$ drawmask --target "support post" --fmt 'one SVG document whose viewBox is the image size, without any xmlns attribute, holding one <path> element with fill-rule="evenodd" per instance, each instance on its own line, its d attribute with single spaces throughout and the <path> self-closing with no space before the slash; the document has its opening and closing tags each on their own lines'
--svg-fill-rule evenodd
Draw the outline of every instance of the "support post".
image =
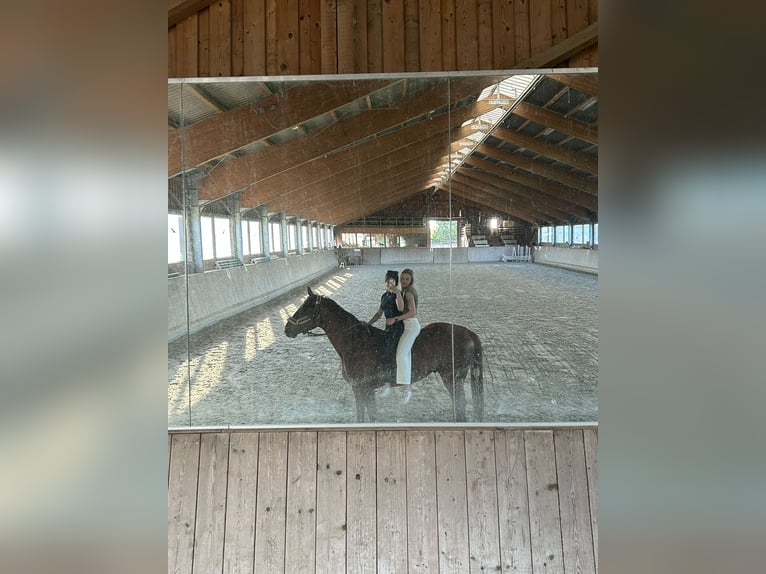
<svg viewBox="0 0 766 574">
<path fill-rule="evenodd" d="M 242 223 L 240 203 L 240 196 L 238 192 L 231 196 L 230 236 L 232 241 L 232 251 L 235 257 L 244 263 L 243 241 L 242 232 Z"/>
<path fill-rule="evenodd" d="M 185 211 L 184 215 L 186 246 L 186 265 L 187 273 L 200 273 L 204 272 L 204 265 L 202 248 L 201 225 L 201 211 L 199 203 L 198 186 L 199 182 L 202 178 L 201 174 L 188 173 L 183 176 L 184 188 L 183 190 Z"/>
<path fill-rule="evenodd" d="M 261 223 L 261 235 L 263 251 L 263 257 L 269 259 L 271 254 L 270 244 L 269 221 L 267 207 L 263 206 L 258 209 Z"/>
</svg>

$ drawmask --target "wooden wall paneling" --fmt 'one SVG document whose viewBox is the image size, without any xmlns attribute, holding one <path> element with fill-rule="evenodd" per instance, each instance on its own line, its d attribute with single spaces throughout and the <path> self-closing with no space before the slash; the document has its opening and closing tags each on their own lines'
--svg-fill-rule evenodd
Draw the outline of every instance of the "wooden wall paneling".
<svg viewBox="0 0 766 574">
<path fill-rule="evenodd" d="M 201 437 L 196 523 L 194 550 L 194 572 L 221 572 L 223 567 L 224 534 L 225 526 L 227 477 L 228 471 L 229 433 L 203 433 Z"/>
<path fill-rule="evenodd" d="M 532 544 L 533 566 L 535 573 L 559 573 L 564 572 L 563 554 L 558 496 L 558 481 L 556 473 L 553 430 L 525 431 L 525 446 L 527 467 L 530 521 L 530 536 Z"/>
<path fill-rule="evenodd" d="M 231 38 L 231 76 L 244 76 L 244 0 L 231 0 L 231 24 L 230 28 Z"/>
<path fill-rule="evenodd" d="M 595 560 L 593 550 L 593 539 L 591 529 L 590 507 L 588 499 L 588 484 L 586 470 L 585 451 L 582 430 L 576 429 L 559 429 L 554 434 L 556 461 L 559 489 L 559 499 L 565 573 L 595 572 Z"/>
<path fill-rule="evenodd" d="M 184 20 L 178 23 L 176 37 L 177 43 L 176 56 L 177 58 L 176 71 L 179 77 L 196 77 L 198 73 L 198 15 L 195 14 Z"/>
<path fill-rule="evenodd" d="M 284 569 L 286 573 L 301 574 L 314 571 L 315 567 L 316 532 L 317 528 L 316 517 L 317 489 L 317 432 L 289 432 L 288 444 L 287 497 L 285 539 L 287 544 Z"/>
<path fill-rule="evenodd" d="M 571 58 L 569 62 L 569 66 L 574 67 L 598 67 L 598 45 L 596 44 L 583 50 L 579 53 Z M 587 16 L 587 24 L 590 25 L 598 22 L 598 0 L 578 0 L 577 5 L 581 3 L 587 5 L 585 9 Z M 573 0 L 568 0 L 573 3 Z"/>
<path fill-rule="evenodd" d="M 368 70 L 368 54 L 367 23 L 367 0 L 353 0 L 354 52 L 353 56 L 354 60 L 354 73 L 366 73 Z"/>
<path fill-rule="evenodd" d="M 168 26 L 170 27 L 176 24 L 182 20 L 198 12 L 211 4 L 214 0 L 168 0 Z"/>
<path fill-rule="evenodd" d="M 408 431 L 406 437 L 406 458 L 408 545 L 408 573 L 426 572 L 438 572 L 439 559 L 437 509 L 435 441 L 434 431 Z"/>
<path fill-rule="evenodd" d="M 284 570 L 285 554 L 286 493 L 287 457 L 288 432 L 265 432 L 260 434 L 259 447 L 258 478 L 256 512 L 256 531 L 254 561 L 254 572 L 280 572 Z"/>
<path fill-rule="evenodd" d="M 479 0 L 477 17 L 478 19 L 478 65 L 479 69 L 494 69 L 493 59 L 495 42 L 493 32 L 494 27 L 493 23 L 492 0 Z"/>
<path fill-rule="evenodd" d="M 567 22 L 569 34 L 573 34 L 587 27 L 589 23 L 588 20 L 588 0 L 567 0 Z M 567 63 L 571 66 L 579 67 L 587 65 L 581 54 L 577 54 L 571 58 Z"/>
<path fill-rule="evenodd" d="M 513 5 L 515 33 L 515 61 L 517 62 L 525 60 L 531 56 L 530 37 L 530 8 L 528 0 L 516 0 Z"/>
<path fill-rule="evenodd" d="M 229 468 L 227 494 L 223 574 L 231 574 L 253 571 L 253 560 L 255 536 L 255 521 L 258 469 L 258 445 L 259 433 L 248 433 L 231 433 L 229 444 Z"/>
<path fill-rule="evenodd" d="M 383 71 L 383 19 L 382 4 L 383 0 L 369 0 L 367 6 L 367 65 L 369 73 L 377 73 Z"/>
<path fill-rule="evenodd" d="M 172 436 L 171 459 L 170 464 L 168 498 L 168 572 L 175 574 L 191 574 L 193 562 L 194 537 L 199 464 L 200 434 L 178 434 Z"/>
<path fill-rule="evenodd" d="M 278 21 L 277 16 L 278 0 L 266 0 L 265 7 L 265 25 L 266 33 L 265 39 L 266 53 L 266 75 L 279 75 L 279 61 L 278 38 Z"/>
<path fill-rule="evenodd" d="M 347 467 L 346 432 L 319 432 L 318 436 L 317 455 L 317 498 L 316 521 L 316 574 L 333 574 L 346 571 L 346 545 L 347 523 L 346 511 L 347 503 Z"/>
<path fill-rule="evenodd" d="M 463 431 L 436 431 L 435 437 L 436 445 L 436 455 L 438 504 L 438 517 L 440 560 L 439 573 L 463 573 L 469 569 L 469 551 L 465 455 L 465 440 Z"/>
<path fill-rule="evenodd" d="M 572 0 L 551 0 L 551 40 L 552 44 L 556 44 L 568 37 L 568 26 L 567 3 Z"/>
<path fill-rule="evenodd" d="M 501 571 L 499 540 L 497 480 L 495 457 L 494 432 L 486 430 L 465 430 L 467 491 L 470 555 L 470 572 L 475 573 Z"/>
<path fill-rule="evenodd" d="M 598 530 L 597 526 L 598 512 L 598 464 L 597 449 L 598 435 L 596 430 L 587 429 L 583 431 L 586 462 L 586 468 L 588 483 L 588 497 L 590 506 L 591 528 L 593 539 L 594 555 L 596 558 L 595 569 L 598 573 Z"/>
<path fill-rule="evenodd" d="M 178 65 L 177 58 L 177 26 L 174 26 L 168 29 L 168 77 L 173 78 L 178 77 L 177 69 Z"/>
<path fill-rule="evenodd" d="M 523 431 L 509 431 L 497 430 L 495 434 L 495 445 L 498 499 L 500 552 L 503 572 L 532 572 L 531 544 L 530 537 L 526 463 Z"/>
<path fill-rule="evenodd" d="M 232 23 L 231 5 L 230 0 L 220 0 L 209 7 L 210 15 L 210 76 L 217 77 L 231 76 L 232 72 L 232 31 L 231 27 Z"/>
<path fill-rule="evenodd" d="M 321 0 L 320 8 L 321 36 L 321 73 L 326 74 L 332 74 L 337 73 L 337 23 L 336 0 Z"/>
<path fill-rule="evenodd" d="M 479 49 L 478 32 L 477 9 L 477 2 L 473 0 L 455 0 L 456 43 L 457 65 L 457 70 L 475 70 L 479 68 Z"/>
<path fill-rule="evenodd" d="M 514 7 L 514 2 L 507 0 L 492 0 L 493 48 L 493 68 L 497 69 L 512 68 L 516 61 L 515 40 Z"/>
<path fill-rule="evenodd" d="M 265 0 L 244 0 L 244 39 L 243 52 L 244 64 L 243 71 L 246 76 L 262 76 L 266 74 L 266 33 Z"/>
<path fill-rule="evenodd" d="M 278 5 L 279 7 L 276 14 L 277 18 L 277 59 L 278 73 L 285 75 L 297 75 L 299 72 L 299 11 L 298 0 L 282 0 Z"/>
<path fill-rule="evenodd" d="M 404 0 L 404 26 L 405 48 L 405 56 L 404 71 L 409 72 L 416 72 L 421 71 L 420 58 L 420 36 L 419 13 L 419 4 L 418 0 Z"/>
<path fill-rule="evenodd" d="M 377 436 L 377 540 L 378 570 L 384 572 L 407 572 L 407 507 L 405 433 L 401 431 L 378 431 Z"/>
<path fill-rule="evenodd" d="M 442 53 L 441 36 L 442 32 L 441 19 L 441 0 L 420 0 L 419 5 L 419 28 L 420 65 L 421 71 L 427 72 L 442 71 Z"/>
<path fill-rule="evenodd" d="M 321 31 L 320 0 L 300 0 L 299 3 L 299 64 L 300 74 L 321 74 Z"/>
<path fill-rule="evenodd" d="M 198 62 L 196 75 L 200 77 L 206 77 L 210 76 L 210 8 L 205 8 L 198 13 Z"/>
<path fill-rule="evenodd" d="M 337 70 L 339 74 L 343 74 L 354 73 L 354 4 L 353 0 L 337 0 Z"/>
<path fill-rule="evenodd" d="M 388 1 L 384 0 L 382 6 L 382 35 L 384 40 L 383 61 L 383 72 L 401 72 L 405 70 L 405 42 L 404 1 Z"/>
<path fill-rule="evenodd" d="M 442 58 L 442 70 L 447 71 L 457 70 L 456 22 L 456 15 L 455 0 L 442 0 L 442 5 L 441 14 L 442 20 L 441 24 L 442 32 L 441 42 Z"/>
<path fill-rule="evenodd" d="M 551 23 L 552 19 L 552 11 L 550 2 L 546 1 L 533 2 L 529 4 L 530 10 L 530 16 L 529 20 L 530 32 L 530 46 L 531 54 L 534 55 L 545 50 L 552 45 Z"/>
<path fill-rule="evenodd" d="M 372 431 L 355 431 L 347 434 L 347 499 L 346 512 L 347 516 L 346 529 L 346 571 L 362 574 L 374 574 L 377 570 L 376 552 L 377 537 L 376 477 L 377 473 L 376 458 L 376 433 Z"/>
</svg>

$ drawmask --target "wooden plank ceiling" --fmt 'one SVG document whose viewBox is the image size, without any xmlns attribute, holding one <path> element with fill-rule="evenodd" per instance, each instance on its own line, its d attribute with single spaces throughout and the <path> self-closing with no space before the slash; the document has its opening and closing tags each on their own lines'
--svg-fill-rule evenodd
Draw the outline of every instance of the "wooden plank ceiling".
<svg viewBox="0 0 766 574">
<path fill-rule="evenodd" d="M 345 80 L 204 81 L 168 84 L 168 164 L 169 190 L 176 189 L 184 173 L 187 183 L 197 181 L 200 202 L 209 213 L 230 210 L 228 199 L 238 194 L 244 218 L 261 206 L 271 213 L 287 212 L 287 216 L 339 225 L 399 210 L 413 217 L 446 215 L 444 209 L 472 209 L 525 224 L 597 221 L 598 153 L 598 79 L 596 74 L 559 73 L 533 77 L 525 90 L 510 93 L 501 88 L 519 79 L 493 75 Z M 169 209 L 180 209 L 178 195 L 169 192 Z"/>
</svg>

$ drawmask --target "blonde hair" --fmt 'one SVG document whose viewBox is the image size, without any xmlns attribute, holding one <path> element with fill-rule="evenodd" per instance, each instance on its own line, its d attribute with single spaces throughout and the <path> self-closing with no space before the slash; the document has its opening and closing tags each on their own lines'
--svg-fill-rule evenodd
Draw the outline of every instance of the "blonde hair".
<svg viewBox="0 0 766 574">
<path fill-rule="evenodd" d="M 409 268 L 405 268 L 401 273 L 400 276 L 406 274 L 410 275 L 411 281 L 410 280 L 410 285 L 414 285 L 414 274 L 413 270 Z"/>
</svg>

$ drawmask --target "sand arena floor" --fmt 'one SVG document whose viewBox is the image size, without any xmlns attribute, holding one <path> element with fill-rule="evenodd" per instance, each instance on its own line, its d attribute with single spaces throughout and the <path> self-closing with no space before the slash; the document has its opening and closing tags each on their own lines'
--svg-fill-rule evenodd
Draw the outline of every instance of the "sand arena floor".
<svg viewBox="0 0 766 574">
<path fill-rule="evenodd" d="M 412 265 L 420 301 L 418 316 L 422 326 L 435 321 L 455 322 L 470 328 L 479 334 L 484 348 L 485 423 L 597 421 L 598 327 L 597 276 L 527 263 L 447 264 Z M 285 321 L 301 304 L 307 292 L 303 287 L 168 345 L 168 421 L 170 426 L 323 424 L 356 423 L 353 392 L 341 376 L 340 359 L 326 337 L 287 338 L 284 334 Z M 313 290 L 329 296 L 361 320 L 368 320 L 377 309 L 387 266 L 375 265 L 336 269 L 310 284 Z M 437 374 L 433 374 L 414 384 L 412 401 L 404 405 L 398 392 L 377 399 L 379 423 L 454 422 L 452 403 Z M 466 382 L 467 413 L 471 417 L 470 384 Z"/>
</svg>

